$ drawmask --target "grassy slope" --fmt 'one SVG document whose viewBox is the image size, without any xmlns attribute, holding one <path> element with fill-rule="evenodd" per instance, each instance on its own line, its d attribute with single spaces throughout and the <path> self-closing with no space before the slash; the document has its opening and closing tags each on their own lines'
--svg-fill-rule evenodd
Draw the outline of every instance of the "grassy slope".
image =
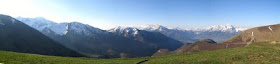
<svg viewBox="0 0 280 64">
<path fill-rule="evenodd" d="M 145 60 L 150 60 L 146 62 L 143 63 L 146 64 L 157 64 L 168 63 L 177 64 L 181 63 L 200 64 L 216 64 L 237 63 L 237 64 L 244 63 L 264 63 L 268 64 L 273 63 L 280 63 L 280 44 L 257 43 L 256 43 L 254 43 L 247 47 L 234 48 L 230 49 L 226 49 L 214 51 L 205 51 L 191 54 L 175 55 L 156 57 L 151 57 L 153 58 L 148 57 L 140 58 L 120 59 L 97 59 L 81 58 L 63 57 L 47 56 L 32 54 L 25 54 L 21 53 L 7 52 L 1 51 L 0 54 L 0 63 L 17 63 L 38 64 L 46 63 L 67 64 L 105 64 L 103 63 L 112 64 L 134 64 L 140 61 Z"/>
</svg>

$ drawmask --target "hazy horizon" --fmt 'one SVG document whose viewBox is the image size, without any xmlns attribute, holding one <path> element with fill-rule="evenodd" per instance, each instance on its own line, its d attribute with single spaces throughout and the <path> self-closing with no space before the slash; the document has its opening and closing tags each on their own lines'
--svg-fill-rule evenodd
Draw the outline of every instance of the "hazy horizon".
<svg viewBox="0 0 280 64">
<path fill-rule="evenodd" d="M 171 0 L 81 0 L 77 1 L 73 0 L 39 0 L 2 0 L 0 3 L 0 13 L 10 15 L 14 17 L 19 17 L 17 16 L 26 17 L 43 17 L 49 20 L 57 22 L 70 22 L 75 21 L 90 25 L 98 28 L 105 29 L 109 29 L 118 26 L 136 26 L 149 24 L 150 25 L 159 25 L 184 28 L 203 27 L 215 25 L 224 25 L 229 24 L 242 27 L 251 27 L 265 25 L 274 24 L 279 23 L 280 13 L 279 14 L 280 8 L 277 6 L 280 6 L 277 2 L 280 2 L 275 0 L 221 0 L 175 0 L 177 1 Z"/>
</svg>

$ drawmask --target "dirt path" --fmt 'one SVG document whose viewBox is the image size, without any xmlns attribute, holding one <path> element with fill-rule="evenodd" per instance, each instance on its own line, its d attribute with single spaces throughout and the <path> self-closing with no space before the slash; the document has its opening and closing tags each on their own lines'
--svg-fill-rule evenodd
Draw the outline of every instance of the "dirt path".
<svg viewBox="0 0 280 64">
<path fill-rule="evenodd" d="M 138 64 L 139 64 L 149 61 L 147 60 L 143 60 L 137 63 Z"/>
<path fill-rule="evenodd" d="M 252 37 L 250 41 L 248 42 L 246 46 L 250 45 L 254 40 L 254 32 L 252 32 L 252 36 L 250 37 Z"/>
</svg>

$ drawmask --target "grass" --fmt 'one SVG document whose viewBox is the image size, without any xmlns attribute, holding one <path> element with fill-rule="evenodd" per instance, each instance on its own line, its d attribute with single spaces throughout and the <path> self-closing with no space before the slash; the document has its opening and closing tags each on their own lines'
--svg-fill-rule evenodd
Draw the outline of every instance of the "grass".
<svg viewBox="0 0 280 64">
<path fill-rule="evenodd" d="M 144 64 L 230 64 L 253 64 L 267 64 L 280 63 L 280 44 L 272 44 L 260 42 L 258 43 L 254 43 L 246 47 L 233 48 L 229 49 L 225 49 L 213 51 L 206 51 L 189 54 L 174 55 L 155 57 L 147 57 L 137 58 L 117 59 L 103 59 L 87 58 L 67 57 L 47 56 L 34 54 L 20 53 L 10 52 L 4 51 L 0 51 L 0 63 L 9 64 L 135 64 L 139 62 L 145 60 L 149 60 L 143 63 Z"/>
</svg>

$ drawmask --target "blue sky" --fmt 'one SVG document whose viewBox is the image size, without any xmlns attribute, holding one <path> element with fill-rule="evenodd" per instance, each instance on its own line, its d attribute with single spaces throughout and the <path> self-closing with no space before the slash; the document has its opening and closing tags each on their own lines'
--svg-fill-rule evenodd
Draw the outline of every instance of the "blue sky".
<svg viewBox="0 0 280 64">
<path fill-rule="evenodd" d="M 14 0 L 1 0 L 0 7 L 0 13 L 5 14 L 11 15 L 15 17 L 17 16 L 28 17 L 36 17 L 38 16 L 58 22 L 67 22 L 76 21 L 94 26 L 103 29 L 108 29 L 117 26 L 134 26 L 146 24 L 158 24 L 168 26 L 176 26 L 184 28 L 191 27 L 201 27 L 213 25 L 221 25 L 230 24 L 244 27 L 261 26 L 259 25 L 275 24 L 280 22 L 280 0 Z M 20 2 L 14 2 L 16 1 L 22 1 Z"/>
</svg>

